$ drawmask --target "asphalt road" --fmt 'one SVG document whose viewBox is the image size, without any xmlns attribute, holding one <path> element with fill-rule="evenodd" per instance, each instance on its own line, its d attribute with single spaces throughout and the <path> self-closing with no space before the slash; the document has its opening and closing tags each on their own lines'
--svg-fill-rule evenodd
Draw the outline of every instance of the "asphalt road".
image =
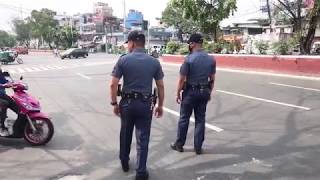
<svg viewBox="0 0 320 180">
<path fill-rule="evenodd" d="M 163 64 L 163 68 L 165 72 L 166 98 L 166 112 L 163 118 L 153 120 L 148 166 L 151 180 L 295 180 L 320 180 L 320 163 L 319 159 L 320 147 L 320 114 L 320 85 L 319 81 L 232 72 L 219 70 L 217 74 L 216 91 L 208 107 L 206 137 L 204 155 L 196 156 L 193 151 L 193 124 L 191 124 L 185 153 L 172 152 L 169 147 L 170 142 L 175 140 L 178 117 L 179 107 L 175 102 L 175 90 L 179 67 L 175 65 Z M 37 55 L 22 56 L 26 64 L 20 65 L 15 64 L 1 67 L 11 72 L 16 79 L 22 74 L 30 89 L 31 94 L 40 99 L 44 111 L 51 115 L 55 128 L 55 135 L 51 142 L 43 147 L 31 147 L 22 140 L 0 139 L 0 180 L 58 180 L 62 179 L 115 180 L 127 180 L 134 179 L 135 153 L 134 143 L 130 161 L 131 171 L 127 174 L 122 173 L 118 159 L 119 136 L 120 120 L 112 114 L 112 108 L 109 104 L 109 90 L 108 85 L 112 68 L 118 57 L 104 54 L 96 54 L 84 59 L 62 61 L 49 55 Z"/>
</svg>

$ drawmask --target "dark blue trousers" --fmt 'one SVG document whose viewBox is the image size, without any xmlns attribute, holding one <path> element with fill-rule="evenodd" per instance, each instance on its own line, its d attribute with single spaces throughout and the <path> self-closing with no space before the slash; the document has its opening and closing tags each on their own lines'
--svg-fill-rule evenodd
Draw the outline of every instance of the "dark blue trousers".
<svg viewBox="0 0 320 180">
<path fill-rule="evenodd" d="M 129 161 L 129 157 L 131 148 L 133 130 L 135 126 L 135 131 L 137 146 L 137 162 L 136 168 L 137 174 L 145 174 L 147 170 L 146 166 L 148 154 L 148 150 L 150 133 L 151 127 L 152 117 L 151 102 L 150 100 L 130 99 L 122 99 L 119 104 L 120 108 L 121 118 L 120 144 L 120 160 L 125 161 Z"/>
<path fill-rule="evenodd" d="M 180 111 L 180 117 L 178 125 L 178 130 L 176 144 L 181 147 L 185 145 L 188 130 L 190 118 L 191 115 L 194 110 L 195 117 L 195 121 L 194 144 L 194 148 L 197 150 L 201 149 L 204 141 L 205 135 L 205 123 L 206 107 L 210 96 L 210 92 L 209 89 L 202 90 L 198 89 L 187 89 L 189 90 L 185 90 L 182 94 L 182 99 Z"/>
</svg>

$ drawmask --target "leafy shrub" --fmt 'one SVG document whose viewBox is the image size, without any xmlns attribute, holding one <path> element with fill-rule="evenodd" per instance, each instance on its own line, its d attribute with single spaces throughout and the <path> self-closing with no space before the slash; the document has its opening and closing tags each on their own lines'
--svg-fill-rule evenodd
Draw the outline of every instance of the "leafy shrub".
<svg viewBox="0 0 320 180">
<path fill-rule="evenodd" d="M 179 49 L 178 52 L 180 55 L 187 55 L 189 52 L 188 44 L 181 44 Z"/>
<path fill-rule="evenodd" d="M 222 51 L 223 47 L 223 42 L 218 42 L 212 43 L 205 41 L 203 45 L 203 48 L 206 52 L 211 53 L 220 53 Z"/>
<path fill-rule="evenodd" d="M 232 43 L 227 42 L 223 44 L 223 48 L 227 54 L 232 54 L 234 50 L 234 44 Z"/>
<path fill-rule="evenodd" d="M 278 55 L 288 55 L 289 53 L 289 51 L 291 47 L 289 43 L 285 41 L 281 41 L 273 43 L 272 47 L 273 46 L 274 53 Z"/>
<path fill-rule="evenodd" d="M 204 51 L 209 52 L 207 53 L 212 53 L 214 51 L 214 47 L 213 43 L 207 42 L 209 41 L 204 41 L 203 46 Z"/>
<path fill-rule="evenodd" d="M 269 49 L 269 45 L 268 42 L 264 41 L 257 41 L 255 44 L 255 45 L 259 52 L 259 54 L 267 54 L 267 50 Z"/>
<path fill-rule="evenodd" d="M 169 54 L 174 54 L 179 50 L 180 46 L 181 45 L 177 42 L 171 41 L 167 43 L 166 48 L 166 53 Z"/>
</svg>

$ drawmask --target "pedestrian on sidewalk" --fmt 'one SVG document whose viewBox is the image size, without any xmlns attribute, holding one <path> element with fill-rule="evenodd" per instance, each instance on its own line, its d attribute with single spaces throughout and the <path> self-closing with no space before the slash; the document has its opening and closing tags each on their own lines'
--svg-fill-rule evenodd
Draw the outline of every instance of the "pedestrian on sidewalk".
<svg viewBox="0 0 320 180">
<path fill-rule="evenodd" d="M 180 118 L 178 123 L 178 127 L 177 138 L 175 142 L 170 145 L 172 149 L 180 152 L 184 151 L 183 147 L 185 144 L 191 115 L 194 111 L 195 115 L 195 121 L 194 144 L 194 149 L 197 155 L 203 154 L 202 146 L 205 138 L 205 123 L 207 103 L 211 98 L 212 91 L 214 87 L 215 76 L 216 70 L 216 64 L 215 59 L 210 56 L 202 50 L 203 41 L 203 37 L 199 34 L 192 34 L 188 41 L 190 54 L 186 58 L 180 69 L 180 77 L 178 83 L 177 92 L 177 96 L 176 100 L 178 104 L 181 104 L 180 111 Z"/>
</svg>

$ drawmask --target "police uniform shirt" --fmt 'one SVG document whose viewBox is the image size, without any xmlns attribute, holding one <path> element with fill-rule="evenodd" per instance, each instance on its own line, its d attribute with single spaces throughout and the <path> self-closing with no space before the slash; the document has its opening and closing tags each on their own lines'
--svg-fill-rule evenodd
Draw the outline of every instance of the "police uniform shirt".
<svg viewBox="0 0 320 180">
<path fill-rule="evenodd" d="M 122 91 L 125 93 L 137 92 L 145 94 L 152 94 L 152 89 L 153 79 L 158 80 L 162 80 L 164 76 L 160 62 L 156 59 L 146 54 L 144 49 L 135 49 L 133 52 L 123 56 L 119 59 L 113 70 L 112 75 L 120 80 L 123 76 L 123 87 Z"/>
<path fill-rule="evenodd" d="M 187 77 L 187 83 L 191 85 L 195 85 L 208 83 L 208 77 L 216 73 L 216 62 L 214 58 L 210 56 L 205 52 L 201 50 L 194 52 L 186 57 L 186 58 L 180 69 L 180 74 Z"/>
</svg>

